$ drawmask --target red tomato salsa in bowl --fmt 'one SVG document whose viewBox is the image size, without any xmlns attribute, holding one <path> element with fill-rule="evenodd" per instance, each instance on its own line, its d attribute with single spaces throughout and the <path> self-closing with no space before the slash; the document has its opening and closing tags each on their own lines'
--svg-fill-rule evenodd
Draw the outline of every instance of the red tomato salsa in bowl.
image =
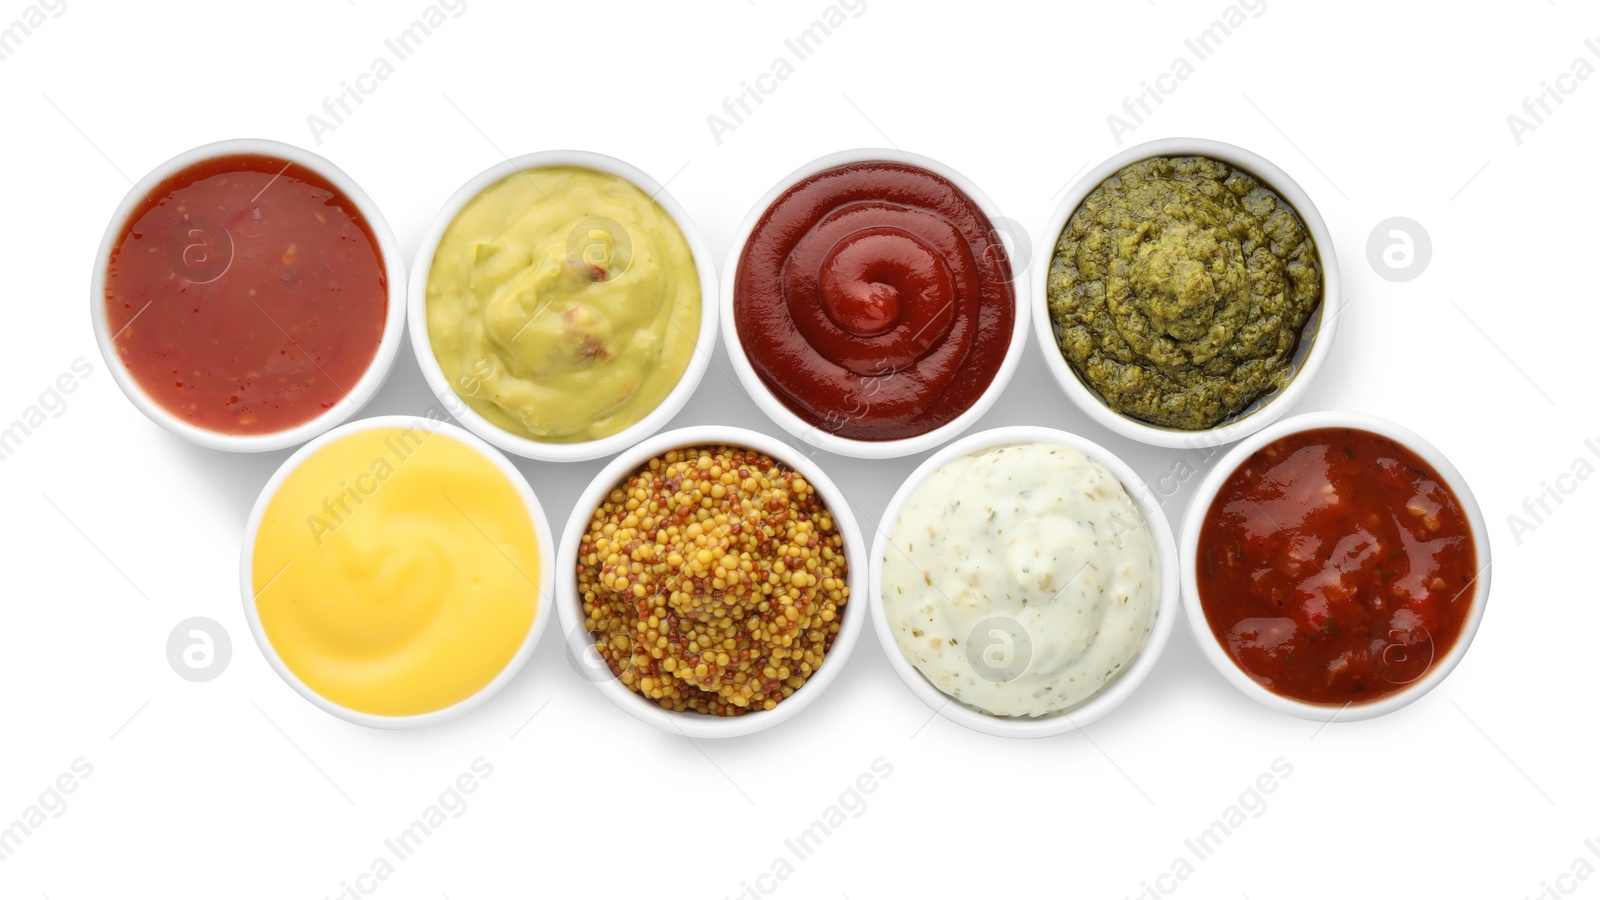
<svg viewBox="0 0 1600 900">
<path fill-rule="evenodd" d="M 144 398 L 172 419 L 199 431 L 234 437 L 272 436 L 299 428 L 323 416 L 353 392 L 375 360 L 391 317 L 390 280 L 384 249 L 359 202 L 295 153 L 289 159 L 263 153 L 205 153 L 202 147 L 195 159 L 140 187 L 113 227 L 103 259 L 103 340 Z"/>
<path fill-rule="evenodd" d="M 1391 698 L 1420 681 L 1457 647 L 1479 607 L 1480 563 L 1473 518 L 1444 476 L 1415 451 L 1389 436 L 1354 427 L 1319 427 L 1287 433 L 1252 451 L 1222 480 L 1201 521 L 1194 562 L 1195 589 L 1208 631 L 1230 661 L 1267 691 L 1303 703 L 1337 707 Z"/>
</svg>

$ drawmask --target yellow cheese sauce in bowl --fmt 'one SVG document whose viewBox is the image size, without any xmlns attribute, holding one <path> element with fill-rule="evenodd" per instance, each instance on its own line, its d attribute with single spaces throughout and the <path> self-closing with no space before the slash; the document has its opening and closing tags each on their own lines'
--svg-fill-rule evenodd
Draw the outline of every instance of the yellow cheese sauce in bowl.
<svg viewBox="0 0 1600 900">
<path fill-rule="evenodd" d="M 319 707 L 355 723 L 379 727 L 410 727 L 445 720 L 477 706 L 510 680 L 532 651 L 545 622 L 553 579 L 553 545 L 545 515 L 524 479 L 499 452 L 460 428 L 427 418 L 393 416 L 363 420 L 328 432 L 290 457 L 267 484 L 250 516 L 241 562 L 241 590 L 252 631 L 265 657 L 289 684 Z"/>
<path fill-rule="evenodd" d="M 510 453 L 554 462 L 612 455 L 656 431 L 681 408 L 699 380 L 714 348 L 716 283 L 709 255 L 685 214 L 653 179 L 622 162 L 594 154 L 554 152 L 529 155 L 486 171 L 463 187 L 444 207 L 422 245 L 411 288 L 412 341 L 430 387 L 468 429 Z"/>
</svg>

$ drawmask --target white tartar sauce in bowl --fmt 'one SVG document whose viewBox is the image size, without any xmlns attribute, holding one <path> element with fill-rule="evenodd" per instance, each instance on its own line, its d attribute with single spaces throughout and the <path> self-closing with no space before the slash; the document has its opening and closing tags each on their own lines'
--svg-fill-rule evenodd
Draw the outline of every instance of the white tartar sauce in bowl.
<svg viewBox="0 0 1600 900">
<path fill-rule="evenodd" d="M 903 655 L 934 687 L 968 707 L 1001 717 L 1044 717 L 1068 712 L 1090 700 L 1125 671 L 1150 640 L 1162 602 L 1162 556 L 1148 520 L 1116 475 L 1075 448 L 1048 442 L 1023 442 L 990 447 L 950 461 L 928 476 L 907 500 L 892 527 L 882 561 L 881 599 L 887 625 Z"/>
</svg>

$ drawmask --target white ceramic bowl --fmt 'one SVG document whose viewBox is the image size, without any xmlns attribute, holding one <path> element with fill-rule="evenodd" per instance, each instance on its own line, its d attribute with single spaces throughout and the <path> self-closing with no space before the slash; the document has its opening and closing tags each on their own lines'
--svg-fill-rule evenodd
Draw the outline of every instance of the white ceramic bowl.
<svg viewBox="0 0 1600 900">
<path fill-rule="evenodd" d="M 1009 348 L 990 385 L 965 412 L 940 427 L 914 437 L 880 441 L 850 439 L 818 427 L 796 415 L 768 389 L 747 358 L 735 321 L 734 290 L 740 260 L 751 232 L 776 198 L 800 181 L 825 170 L 852 163 L 867 162 L 907 163 L 929 170 L 956 185 L 987 216 L 1015 265 L 1019 235 L 1009 234 L 1004 226 L 1009 222 L 978 187 L 954 169 L 928 157 L 891 150 L 869 148 L 836 152 L 813 160 L 782 179 L 762 196 L 740 225 L 724 268 L 721 304 L 722 327 L 734 373 L 750 397 L 778 426 L 811 446 L 837 454 L 866 459 L 896 458 L 927 451 L 963 433 L 994 404 L 1014 374 L 1024 349 L 1031 306 L 1028 295 L 1030 281 L 1024 271 L 1011 271 L 1016 306 Z"/>
<path fill-rule="evenodd" d="M 343 422 L 369 402 L 385 382 L 392 368 L 404 328 L 406 271 L 404 259 L 394 235 L 373 201 L 348 175 L 323 157 L 293 145 L 262 139 L 235 139 L 208 144 L 188 150 L 157 166 L 129 191 L 110 220 L 95 260 L 90 293 L 90 313 L 96 339 L 108 370 L 124 393 L 143 414 L 172 433 L 201 446 L 219 450 L 253 452 L 277 450 L 300 444 Z M 376 352 L 367 370 L 340 401 L 313 419 L 284 431 L 255 435 L 234 435 L 197 427 L 172 414 L 151 399 L 132 377 L 114 346 L 106 312 L 107 265 L 123 229 L 137 206 L 161 183 L 186 168 L 211 159 L 236 155 L 259 155 L 285 160 L 317 174 L 342 192 L 360 212 L 375 239 L 387 279 L 387 317 Z"/>
<path fill-rule="evenodd" d="M 297 692 L 324 711 L 353 723 L 376 728 L 397 729 L 432 725 L 458 716 L 481 705 L 511 681 L 526 662 L 548 624 L 553 593 L 555 547 L 546 514 L 526 480 L 503 454 L 473 435 L 450 423 L 422 416 L 378 416 L 355 421 L 321 435 L 291 455 L 266 483 L 247 520 L 240 559 L 240 590 L 247 620 L 258 647 L 273 669 Z M 517 651 L 495 678 L 475 694 L 448 707 L 428 713 L 405 716 L 379 715 L 353 710 L 333 702 L 310 688 L 289 669 L 266 636 L 256 605 L 252 574 L 253 556 L 261 522 L 270 501 L 288 476 L 307 458 L 329 444 L 353 433 L 384 427 L 418 428 L 459 441 L 493 463 L 510 481 L 527 510 L 539 548 L 538 606 L 528 632 Z"/>
<path fill-rule="evenodd" d="M 526 154 L 488 168 L 468 181 L 448 199 L 431 224 L 418 250 L 409 290 L 410 336 L 415 355 L 430 388 L 453 417 L 470 431 L 507 452 L 526 458 L 555 462 L 589 460 L 614 454 L 657 432 L 683 408 L 701 380 L 715 350 L 717 325 L 718 283 L 712 258 L 697 228 L 683 207 L 651 176 L 624 161 L 598 153 L 575 150 L 556 150 Z M 673 218 L 694 256 L 701 293 L 700 324 L 695 338 L 696 348 L 678 384 L 654 410 L 624 430 L 604 438 L 580 442 L 543 442 L 514 434 L 483 418 L 458 396 L 440 368 L 429 339 L 426 311 L 426 289 L 437 247 L 444 233 L 462 209 L 485 189 L 522 170 L 561 166 L 585 168 L 626 179 L 650 196 Z"/>
<path fill-rule="evenodd" d="M 1479 627 L 1488 599 L 1491 552 L 1488 531 L 1476 501 L 1463 476 L 1437 448 L 1406 428 L 1373 416 L 1352 412 L 1326 411 L 1297 415 L 1267 426 L 1229 450 L 1199 485 L 1186 512 L 1181 549 L 1184 608 L 1195 637 L 1208 661 L 1236 688 L 1270 709 L 1317 721 L 1354 721 L 1383 716 L 1415 701 L 1441 683 L 1463 658 Z M 1194 578 L 1202 524 L 1224 482 L 1255 452 L 1284 436 L 1321 428 L 1353 428 L 1382 435 L 1413 451 L 1433 468 L 1454 493 L 1465 514 L 1475 546 L 1479 570 L 1471 600 L 1472 606 L 1456 644 L 1421 677 L 1397 692 L 1369 703 L 1341 705 L 1309 703 L 1277 694 L 1258 683 L 1235 663 L 1210 629 Z"/>
<path fill-rule="evenodd" d="M 1262 429 L 1286 413 L 1307 391 L 1331 350 L 1341 303 L 1341 284 L 1333 239 L 1309 195 L 1281 169 L 1255 153 L 1227 143 L 1199 138 L 1171 138 L 1144 143 L 1122 150 L 1088 172 L 1069 190 L 1049 219 L 1036 247 L 1037 258 L 1031 274 L 1035 333 L 1050 372 L 1070 399 L 1094 420 L 1122 436 L 1156 446 L 1175 448 L 1204 448 L 1230 443 Z M 1323 297 L 1306 325 L 1294 377 L 1283 390 L 1219 425 L 1207 430 L 1182 430 L 1146 423 L 1114 410 L 1076 374 L 1058 347 L 1049 308 L 1047 285 L 1055 248 L 1065 225 L 1091 191 L 1122 168 L 1145 159 L 1166 156 L 1203 156 L 1226 162 L 1252 174 L 1276 191 L 1299 214 L 1316 246 L 1323 274 Z"/>
<path fill-rule="evenodd" d="M 760 731 L 786 721 L 815 701 L 840 674 L 857 642 L 868 615 L 863 597 L 867 584 L 864 542 L 852 511 L 843 493 L 817 464 L 778 439 L 746 429 L 722 426 L 694 426 L 657 434 L 611 460 L 579 497 L 563 534 L 555 563 L 561 574 L 556 586 L 557 604 L 570 660 L 612 703 L 635 718 L 668 732 L 692 738 L 734 737 Z M 595 510 L 612 489 L 653 458 L 674 448 L 728 446 L 756 450 L 799 472 L 812 485 L 831 512 L 844 542 L 850 596 L 842 614 L 840 629 L 820 668 L 794 693 L 771 710 L 760 710 L 736 717 L 716 717 L 693 712 L 670 712 L 621 683 L 594 651 L 592 635 L 587 631 L 576 575 L 578 549 Z"/>
<path fill-rule="evenodd" d="M 1008 426 L 972 434 L 941 449 L 919 465 L 890 500 L 873 543 L 870 571 L 871 608 L 877 634 L 892 667 L 916 696 L 947 719 L 979 732 L 1002 737 L 1029 738 L 1051 736 L 1081 729 L 1109 713 L 1127 699 L 1153 670 L 1169 639 L 1179 608 L 1179 570 L 1176 543 L 1158 498 L 1131 467 L 1099 445 L 1067 432 L 1036 426 Z M 934 472 L 953 461 L 997 446 L 1038 442 L 1074 448 L 1115 475 L 1148 521 L 1159 556 L 1162 580 L 1156 620 L 1148 639 L 1135 661 L 1096 695 L 1065 713 L 1035 718 L 997 716 L 963 704 L 935 687 L 904 655 L 889 623 L 882 599 L 883 562 L 890 549 L 890 536 L 908 500 Z"/>
</svg>

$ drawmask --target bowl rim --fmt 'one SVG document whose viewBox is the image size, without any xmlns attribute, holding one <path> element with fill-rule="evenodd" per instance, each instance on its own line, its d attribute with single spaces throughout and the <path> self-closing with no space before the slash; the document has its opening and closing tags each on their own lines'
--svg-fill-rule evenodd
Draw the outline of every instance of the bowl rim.
<svg viewBox="0 0 1600 900">
<path fill-rule="evenodd" d="M 1057 204 L 1036 242 L 1038 261 L 1030 273 L 1034 311 L 1034 333 L 1052 377 L 1075 405 L 1093 420 L 1124 437 L 1162 448 L 1185 449 L 1221 446 L 1251 435 L 1285 415 L 1311 387 L 1332 349 L 1342 306 L 1341 282 L 1334 240 L 1312 198 L 1288 173 L 1255 152 L 1223 141 L 1190 137 L 1172 137 L 1145 142 L 1118 151 L 1080 177 Z M 1113 409 L 1073 371 L 1057 344 L 1049 308 L 1048 283 L 1056 246 L 1068 220 L 1091 191 L 1122 168 L 1151 157 L 1206 156 L 1250 172 L 1276 191 L 1300 216 L 1315 243 L 1322 269 L 1323 295 L 1303 337 L 1312 341 L 1308 352 L 1287 386 L 1252 411 L 1206 430 L 1182 430 L 1145 423 Z"/>
<path fill-rule="evenodd" d="M 274 671 L 301 696 L 329 714 L 354 724 L 381 729 L 404 729 L 428 726 L 452 719 L 479 707 L 512 681 L 531 656 L 549 622 L 553 595 L 555 547 L 547 516 L 532 487 L 505 455 L 483 440 L 452 423 L 426 415 L 384 415 L 354 420 L 318 436 L 291 455 L 271 476 L 256 499 L 246 523 L 240 554 L 240 593 L 248 626 L 260 651 Z M 285 663 L 265 633 L 257 608 L 252 573 L 254 551 L 265 510 L 285 480 L 309 457 L 335 441 L 359 432 L 389 427 L 420 428 L 455 439 L 493 464 L 510 482 L 528 514 L 539 548 L 538 606 L 522 644 L 496 677 L 470 696 L 447 707 L 425 713 L 406 715 L 382 715 L 355 710 L 329 700 L 304 683 Z"/>
<path fill-rule="evenodd" d="M 1027 266 L 1031 264 L 1031 250 L 1024 243 L 1020 267 L 1018 245 L 1030 238 L 1019 225 L 1014 235 L 1005 229 L 1013 224 L 977 185 L 957 170 L 931 157 L 899 150 L 868 147 L 836 151 L 813 159 L 780 179 L 760 197 L 738 225 L 724 266 L 720 312 L 727 353 L 737 380 L 754 403 L 781 429 L 816 449 L 860 459 L 891 459 L 928 451 L 963 434 L 995 404 L 1016 372 L 1024 351 L 1032 306 Z M 880 441 L 844 438 L 801 419 L 770 391 L 750 363 L 738 334 L 733 295 L 739 266 L 749 236 L 776 198 L 800 181 L 830 168 L 861 162 L 908 163 L 950 180 L 985 214 L 997 239 L 1011 238 L 1009 246 L 1002 240 L 1013 268 L 1011 281 L 1015 304 L 1013 327 L 1007 351 L 988 388 L 960 415 L 936 429 L 912 437 Z"/>
<path fill-rule="evenodd" d="M 406 259 L 391 228 L 370 196 L 344 171 L 319 154 L 292 144 L 260 138 L 238 138 L 213 142 L 190 148 L 160 163 L 134 185 L 119 203 L 107 226 L 96 254 L 90 285 L 90 318 L 100 353 L 115 382 L 139 411 L 172 434 L 204 448 L 235 452 L 263 452 L 289 448 L 315 438 L 349 419 L 376 395 L 392 371 L 405 328 L 407 270 Z M 290 428 L 265 434 L 239 435 L 206 429 L 186 422 L 160 405 L 138 384 L 116 350 L 107 318 L 107 277 L 112 253 L 133 212 L 166 179 L 204 161 L 237 155 L 259 155 L 282 160 L 312 171 L 342 191 L 366 221 L 386 273 L 386 321 L 373 357 L 355 385 L 333 406 L 313 418 Z"/>
<path fill-rule="evenodd" d="M 658 182 L 643 170 L 623 160 L 597 152 L 574 149 L 552 149 L 528 153 L 497 162 L 467 180 L 444 203 L 432 219 L 418 247 L 406 299 L 410 316 L 409 337 L 419 366 L 431 391 L 460 425 L 500 449 L 520 457 L 551 462 L 584 461 L 612 455 L 659 431 L 685 406 L 703 378 L 717 344 L 719 278 L 705 239 L 685 208 Z M 623 178 L 648 195 L 667 212 L 684 237 L 693 257 L 700 289 L 700 320 L 693 353 L 677 384 L 661 403 L 638 421 L 615 434 L 582 442 L 541 442 L 509 432 L 480 415 L 456 393 L 442 372 L 429 339 L 426 310 L 427 284 L 440 240 L 466 205 L 491 186 L 524 170 L 562 166 L 582 168 Z"/>
<path fill-rule="evenodd" d="M 940 715 L 977 732 L 1006 738 L 1038 738 L 1079 731 L 1113 711 L 1140 687 L 1159 662 L 1172 634 L 1180 610 L 1179 558 L 1175 538 L 1160 501 L 1145 481 L 1123 460 L 1104 447 L 1077 434 L 1045 426 L 1017 425 L 993 428 L 970 434 L 944 447 L 920 464 L 897 490 L 885 510 L 874 539 L 871 558 L 871 606 L 876 633 L 892 668 L 915 696 Z M 1148 523 L 1156 546 L 1162 582 L 1152 631 L 1130 667 L 1076 708 L 1056 715 L 1033 718 L 999 716 L 969 707 L 934 686 L 902 653 L 889 621 L 882 597 L 883 565 L 891 535 L 907 502 L 934 472 L 951 462 L 991 448 L 1024 443 L 1044 443 L 1076 449 L 1117 477 Z"/>
<path fill-rule="evenodd" d="M 1304 413 L 1285 418 L 1256 432 L 1228 451 L 1197 486 L 1185 512 L 1183 536 L 1180 545 L 1180 562 L 1183 574 L 1195 572 L 1201 527 L 1223 484 L 1251 454 L 1278 439 L 1305 431 L 1329 428 L 1349 428 L 1371 432 L 1398 442 L 1430 464 L 1454 493 L 1467 519 L 1479 568 L 1470 602 L 1474 604 L 1453 647 L 1422 676 L 1391 695 L 1367 703 L 1319 704 L 1276 694 L 1258 683 L 1236 664 L 1212 633 L 1193 577 L 1183 578 L 1183 605 L 1194 636 L 1208 662 L 1233 686 L 1267 708 L 1325 724 L 1333 721 L 1354 722 L 1385 715 L 1412 703 L 1438 686 L 1463 659 L 1480 626 L 1488 601 L 1492 559 L 1488 530 L 1476 498 L 1459 470 L 1434 445 L 1406 427 L 1374 415 L 1352 411 L 1330 410 Z"/>
<path fill-rule="evenodd" d="M 617 456 L 597 474 L 576 501 L 557 550 L 556 565 L 563 575 L 556 585 L 556 602 L 569 660 L 582 660 L 591 654 L 593 643 L 586 626 L 576 582 L 577 551 L 597 505 L 616 485 L 654 457 L 673 449 L 697 446 L 732 446 L 759 451 L 802 474 L 812 485 L 830 511 L 844 541 L 849 595 L 838 633 L 821 666 L 806 680 L 805 684 L 771 710 L 757 710 L 738 717 L 714 717 L 697 713 L 668 711 L 626 687 L 600 663 L 603 672 L 583 673 L 615 706 L 641 722 L 690 739 L 735 737 L 755 733 L 789 720 L 818 699 L 844 669 L 864 629 L 868 612 L 857 608 L 867 584 L 864 539 L 850 504 L 842 491 L 817 463 L 776 437 L 736 426 L 696 425 L 658 433 Z"/>
</svg>

